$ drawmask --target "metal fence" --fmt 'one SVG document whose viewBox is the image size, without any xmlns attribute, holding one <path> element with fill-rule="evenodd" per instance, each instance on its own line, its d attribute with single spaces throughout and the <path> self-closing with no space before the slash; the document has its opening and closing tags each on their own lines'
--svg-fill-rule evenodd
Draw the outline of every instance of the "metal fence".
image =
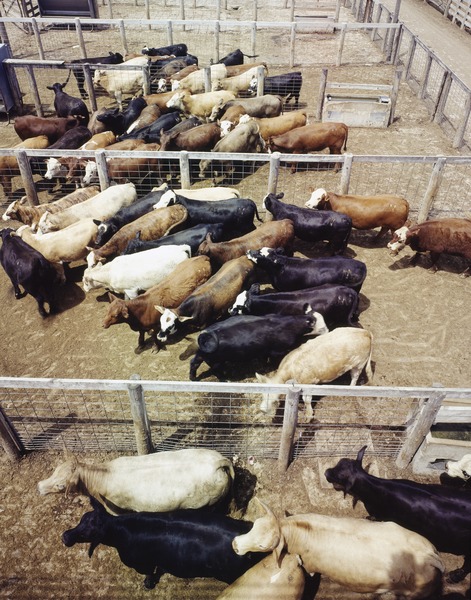
<svg viewBox="0 0 471 600">
<path fill-rule="evenodd" d="M 471 389 L 326 386 L 206 383 L 132 380 L 89 380 L 0 378 L 1 437 L 23 450 L 119 451 L 124 452 L 171 450 L 187 447 L 205 447 L 215 449 L 227 456 L 274 458 L 285 461 L 298 457 L 344 456 L 352 454 L 367 443 L 376 455 L 394 458 L 398 464 L 407 465 L 448 400 L 471 398 Z M 286 402 L 282 399 L 275 417 L 259 411 L 262 394 L 268 392 L 286 395 Z M 142 443 L 144 436 L 148 438 L 149 444 Z"/>
</svg>

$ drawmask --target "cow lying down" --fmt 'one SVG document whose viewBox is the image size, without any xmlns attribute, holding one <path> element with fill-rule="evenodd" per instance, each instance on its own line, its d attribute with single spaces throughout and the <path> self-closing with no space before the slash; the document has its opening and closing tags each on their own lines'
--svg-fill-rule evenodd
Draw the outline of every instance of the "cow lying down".
<svg viewBox="0 0 471 600">
<path fill-rule="evenodd" d="M 101 464 L 86 465 L 74 459 L 68 460 L 58 466 L 50 478 L 38 482 L 38 490 L 41 495 L 56 492 L 76 492 L 93 496 L 99 500 L 110 514 L 118 514 L 131 511 L 157 511 L 162 512 L 180 509 L 193 509 L 213 505 L 229 492 L 234 478 L 234 470 L 231 461 L 213 449 L 184 449 L 137 456 L 123 456 Z"/>
</svg>

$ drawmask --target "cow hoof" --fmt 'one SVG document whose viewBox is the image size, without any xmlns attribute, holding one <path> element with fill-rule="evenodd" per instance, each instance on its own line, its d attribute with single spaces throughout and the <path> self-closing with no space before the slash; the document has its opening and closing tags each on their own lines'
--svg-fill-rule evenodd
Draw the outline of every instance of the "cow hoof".
<svg viewBox="0 0 471 600">
<path fill-rule="evenodd" d="M 157 582 L 154 576 L 152 574 L 151 576 L 147 576 L 144 581 L 144 586 L 145 588 L 150 590 L 155 588 Z"/>
</svg>

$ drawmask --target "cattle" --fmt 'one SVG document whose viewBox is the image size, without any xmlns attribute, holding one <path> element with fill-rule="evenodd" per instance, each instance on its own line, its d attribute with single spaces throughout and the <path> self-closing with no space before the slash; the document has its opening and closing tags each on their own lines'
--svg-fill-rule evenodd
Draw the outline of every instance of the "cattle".
<svg viewBox="0 0 471 600">
<path fill-rule="evenodd" d="M 93 65 L 120 64 L 124 61 L 122 54 L 116 53 L 110 51 L 108 56 L 75 59 L 70 62 L 74 65 L 93 64 Z M 76 80 L 81 97 L 85 99 L 89 97 L 84 85 L 85 81 L 85 76 L 82 69 L 73 69 L 73 73 Z"/>
<path fill-rule="evenodd" d="M 206 123 L 174 135 L 170 135 L 163 132 L 160 134 L 161 151 L 182 151 L 182 150 L 198 152 L 207 152 L 212 150 L 222 135 L 220 127 L 217 123 Z"/>
<path fill-rule="evenodd" d="M 308 308 L 320 313 L 324 318 L 328 327 L 332 328 L 336 326 L 354 326 L 358 318 L 359 297 L 356 291 L 346 286 L 327 284 L 316 287 L 292 291 L 260 294 L 260 285 L 256 283 L 251 286 L 249 290 L 241 292 L 233 305 L 229 310 L 229 315 L 248 314 L 258 315 L 275 314 L 304 314 Z"/>
<path fill-rule="evenodd" d="M 187 226 L 191 226 L 202 223 L 222 223 L 226 231 L 246 233 L 255 229 L 253 222 L 255 215 L 260 222 L 260 219 L 256 205 L 251 199 L 235 198 L 229 198 L 225 200 L 213 201 L 207 201 L 190 199 L 169 190 L 162 197 L 156 207 L 160 207 L 166 205 L 176 203 L 182 204 L 188 211 L 188 217 Z"/>
<path fill-rule="evenodd" d="M 173 335 L 177 330 L 178 324 L 189 320 L 195 328 L 204 327 L 214 322 L 224 314 L 232 304 L 237 296 L 250 279 L 253 273 L 253 264 L 244 256 L 227 262 L 209 280 L 199 287 L 174 310 L 170 310 L 163 307 L 157 307 L 162 313 L 160 321 L 160 329 L 157 335 L 157 339 L 162 342 L 166 342 L 169 336 Z"/>
<path fill-rule="evenodd" d="M 352 219 L 347 215 L 333 211 L 313 211 L 308 208 L 303 208 L 290 204 L 281 202 L 281 198 L 285 197 L 283 193 L 277 194 L 270 193 L 264 198 L 263 203 L 264 208 L 270 212 L 275 220 L 282 219 L 290 219 L 293 223 L 295 236 L 305 241 L 313 242 L 328 241 L 329 243 L 327 249 L 334 254 L 339 254 L 345 251 L 352 228 Z"/>
<path fill-rule="evenodd" d="M 52 213 L 58 212 L 72 205 L 80 202 L 98 194 L 99 188 L 92 186 L 90 187 L 76 190 L 58 200 L 49 203 L 41 204 L 37 206 L 30 206 L 27 202 L 27 197 L 23 197 L 19 200 L 12 202 L 8 207 L 2 216 L 3 221 L 7 221 L 12 219 L 17 220 L 26 225 L 29 225 L 35 231 L 40 219 L 46 210 Z"/>
<path fill-rule="evenodd" d="M 251 58 L 256 58 L 258 55 L 248 55 L 243 53 L 240 49 L 236 49 L 225 56 L 216 62 L 229 66 L 239 65 L 243 64 L 244 57 Z"/>
<path fill-rule="evenodd" d="M 181 122 L 181 116 L 176 112 L 172 112 L 167 114 L 163 114 L 150 124 L 138 129 L 135 129 L 127 133 L 125 133 L 119 136 L 119 140 L 123 141 L 131 139 L 140 139 L 147 143 L 151 142 L 154 143 L 160 143 L 160 136 L 162 131 L 166 131 L 172 128 L 177 124 Z"/>
<path fill-rule="evenodd" d="M 182 205 L 177 205 L 154 210 L 145 214 L 120 228 L 104 245 L 97 249 L 91 249 L 87 259 L 88 266 L 92 267 L 99 262 L 104 262 L 117 255 L 121 254 L 138 232 L 142 240 L 149 240 L 159 238 L 165 235 L 173 229 L 184 223 L 187 217 L 187 211 Z"/>
<path fill-rule="evenodd" d="M 133 511 L 154 511 L 163 512 L 181 509 L 195 509 L 216 504 L 229 493 L 234 476 L 232 461 L 213 449 L 189 448 L 180 450 L 160 452 L 136 456 L 122 456 L 105 462 L 88 464 L 72 458 L 58 465 L 50 477 L 37 483 L 38 492 L 42 495 L 65 492 L 66 494 L 77 493 L 95 497 L 105 508 L 112 515 Z"/>
<path fill-rule="evenodd" d="M 252 67 L 252 68 L 238 75 L 225 77 L 224 78 L 216 79 L 212 82 L 211 90 L 227 90 L 232 92 L 237 96 L 245 92 L 249 91 L 249 89 L 252 78 L 257 76 L 259 67 Z M 264 68 L 266 75 L 267 69 Z"/>
<path fill-rule="evenodd" d="M 106 131 L 104 124 L 97 120 L 97 116 L 104 114 L 110 110 L 105 107 L 101 107 L 103 108 L 98 109 L 92 113 L 88 125 L 88 127 L 92 134 L 101 133 Z"/>
<path fill-rule="evenodd" d="M 305 126 L 307 122 L 307 113 L 304 109 L 299 111 L 293 111 L 276 117 L 262 118 L 260 119 L 244 115 L 240 118 L 239 123 L 247 122 L 248 120 L 253 119 L 259 127 L 260 136 L 268 143 L 269 138 L 273 136 L 285 133 L 297 127 Z"/>
<path fill-rule="evenodd" d="M 265 148 L 265 143 L 260 135 L 258 125 L 253 121 L 249 121 L 248 123 L 240 124 L 219 140 L 212 150 L 215 153 L 251 153 L 262 152 Z M 219 161 L 220 166 L 213 170 L 213 173 L 216 177 L 219 173 L 223 174 L 228 167 L 225 162 L 229 165 L 229 169 L 234 169 L 233 165 L 233 161 Z M 204 179 L 205 173 L 213 161 L 204 159 L 199 162 L 199 177 Z"/>
<path fill-rule="evenodd" d="M 41 253 L 30 246 L 18 236 L 12 235 L 14 229 L 6 228 L 0 231 L 3 244 L 0 250 L 0 263 L 8 276 L 13 286 L 16 300 L 29 294 L 36 300 L 40 314 L 43 318 L 57 311 L 55 293 L 58 286 L 66 282 L 62 265 L 52 265 Z M 46 302 L 49 306 L 49 313 L 46 312 L 44 305 Z"/>
<path fill-rule="evenodd" d="M 263 67 L 265 73 L 267 73 L 268 67 L 266 62 L 256 62 L 252 63 L 236 65 L 226 65 L 227 77 L 232 77 L 243 74 L 252 69 L 256 67 Z"/>
<path fill-rule="evenodd" d="M 211 114 L 209 120 L 213 121 L 217 119 L 234 121 L 233 113 L 237 115 L 237 119 L 243 114 L 248 114 L 249 116 L 261 118 L 281 115 L 283 103 L 280 97 L 272 95 L 264 95 L 256 98 L 238 98 L 225 103 L 221 106 L 217 105 Z"/>
<path fill-rule="evenodd" d="M 16 231 L 16 235 L 22 238 L 27 243 L 43 254 L 45 258 L 51 262 L 62 262 L 66 263 L 80 260 L 86 257 L 87 253 L 87 247 L 93 245 L 97 232 L 97 226 L 91 218 L 83 219 L 61 230 L 45 234 L 37 235 L 26 225 L 22 226 Z"/>
<path fill-rule="evenodd" d="M 197 64 L 198 60 L 195 56 L 188 55 L 180 58 L 174 58 L 162 61 L 158 61 L 157 64 L 153 62 L 151 65 L 151 70 L 152 82 L 153 84 L 157 78 L 157 91 L 161 91 L 163 92 L 167 90 L 167 84 L 171 77 L 176 74 L 189 67 L 195 67 L 186 73 L 185 76 L 191 72 L 194 72 L 198 70 Z M 182 77 L 178 79 L 184 79 Z"/>
<path fill-rule="evenodd" d="M 197 117 L 189 117 L 179 122 L 171 128 L 161 132 L 161 150 L 163 145 L 162 138 L 167 138 L 168 135 L 171 138 L 198 126 L 203 124 L 203 121 Z"/>
<path fill-rule="evenodd" d="M 194 65 L 189 65 L 185 67 L 177 72 L 171 75 L 168 79 L 170 83 L 174 81 L 179 81 L 185 77 L 189 74 L 198 70 L 200 69 L 197 65 L 193 64 Z M 163 92 L 167 89 L 167 79 L 165 79 L 165 89 L 160 90 Z"/>
<path fill-rule="evenodd" d="M 143 88 L 144 82 L 142 69 L 138 69 L 100 70 L 96 69 L 94 76 L 94 83 L 99 84 L 107 90 L 108 94 L 114 96 L 120 110 L 123 110 L 122 99 L 124 94 L 132 94 Z M 124 66 L 138 66 L 145 68 L 148 63 L 148 58 L 145 56 L 129 59 L 120 64 Z"/>
<path fill-rule="evenodd" d="M 80 125 L 68 130 L 54 143 L 49 145 L 47 149 L 77 149 L 90 139 L 92 136 L 91 131 L 86 127 Z"/>
<path fill-rule="evenodd" d="M 47 89 L 51 90 L 55 93 L 54 100 L 54 107 L 58 117 L 65 117 L 72 116 L 81 119 L 82 125 L 87 126 L 90 116 L 88 109 L 83 100 L 72 96 L 63 91 L 66 84 L 55 83 L 51 86 L 47 86 Z"/>
<path fill-rule="evenodd" d="M 118 108 L 106 112 L 97 116 L 97 120 L 103 123 L 108 131 L 112 131 L 117 136 L 123 134 L 133 122 L 137 120 L 143 110 L 147 105 L 146 101 L 141 96 L 130 100 L 127 108 L 120 113 Z"/>
<path fill-rule="evenodd" d="M 211 577 L 230 584 L 262 558 L 263 554 L 241 557 L 235 554 L 232 548 L 232 539 L 239 534 L 247 533 L 252 523 L 209 512 L 205 509 L 181 511 L 137 513 L 114 516 L 110 515 L 97 500 L 91 498 L 93 510 L 84 514 L 78 526 L 63 533 L 62 541 L 68 548 L 77 543 L 90 543 L 89 558 L 99 544 L 115 547 L 122 562 L 127 566 L 146 576 L 144 582 L 145 587 L 149 589 L 154 588 L 163 573 L 168 573 L 180 578 Z"/>
<path fill-rule="evenodd" d="M 176 266 L 190 257 L 191 252 L 189 246 L 182 245 L 180 246 L 165 246 L 131 255 L 119 256 L 105 264 L 99 263 L 92 267 L 85 270 L 83 276 L 83 289 L 87 293 L 94 289 L 98 289 L 104 287 L 115 293 L 123 293 L 128 299 L 135 298 L 139 292 L 145 291 L 162 281 Z"/>
<path fill-rule="evenodd" d="M 145 106 L 137 119 L 127 128 L 126 133 L 130 133 L 135 130 L 137 130 L 150 125 L 156 121 L 160 117 L 162 113 L 158 106 L 154 104 Z"/>
<path fill-rule="evenodd" d="M 106 329 L 115 324 L 126 323 L 133 331 L 137 331 L 139 335 L 137 352 L 143 351 L 144 347 L 145 333 L 150 332 L 154 348 L 159 348 L 156 336 L 156 330 L 159 326 L 161 311 L 156 308 L 157 305 L 169 308 L 175 308 L 199 286 L 206 282 L 211 275 L 211 266 L 208 258 L 201 256 L 184 261 L 162 281 L 134 299 L 128 300 L 121 299 L 109 293 L 110 304 L 107 313 L 103 321 L 103 327 Z"/>
<path fill-rule="evenodd" d="M 294 238 L 294 230 L 293 223 L 288 219 L 277 221 L 273 221 L 262 223 L 259 227 L 243 236 L 224 242 L 213 242 L 211 234 L 207 235 L 205 240 L 201 244 L 198 249 L 198 254 L 203 254 L 208 256 L 216 265 L 220 265 L 229 260 L 245 255 L 248 250 L 255 249 L 266 246 L 275 247 L 281 247 L 291 249 Z"/>
<path fill-rule="evenodd" d="M 95 243 L 98 248 L 111 239 L 118 230 L 125 225 L 152 211 L 155 203 L 161 198 L 165 191 L 166 185 L 154 189 L 143 197 L 138 199 L 131 204 L 120 209 L 112 216 L 108 219 L 101 221 L 98 225 L 98 234 Z"/>
<path fill-rule="evenodd" d="M 3 192 L 5 196 L 9 196 L 12 192 L 12 179 L 17 176 L 20 175 L 17 158 L 13 155 L 0 155 L 0 183 L 3 187 Z M 15 149 L 19 149 L 23 148 L 28 149 L 44 149 L 48 147 L 49 143 L 48 139 L 44 134 L 39 136 L 31 138 L 28 138 L 12 147 Z"/>
<path fill-rule="evenodd" d="M 277 151 L 282 153 L 297 154 L 306 154 L 312 152 L 318 152 L 328 148 L 331 154 L 341 154 L 342 150 L 346 151 L 347 147 L 348 133 L 348 127 L 343 123 L 327 122 L 329 123 L 315 123 L 296 128 L 280 135 L 270 138 L 268 144 L 272 152 Z M 291 167 L 292 174 L 296 171 L 296 163 L 293 163 Z M 335 166 L 335 170 L 338 171 L 340 167 L 339 162 Z"/>
<path fill-rule="evenodd" d="M 269 278 L 274 288 L 280 291 L 289 291 L 318 286 L 325 284 L 340 284 L 350 287 L 359 293 L 367 272 L 366 264 L 355 259 L 340 257 L 328 257 L 311 259 L 285 256 L 283 249 L 263 248 L 258 251 L 247 251 L 247 257 L 254 262 L 257 266 L 266 271 Z"/>
<path fill-rule="evenodd" d="M 437 270 L 436 262 L 442 253 L 463 257 L 466 261 L 471 261 L 471 219 L 449 218 L 426 221 L 409 228 L 405 226 L 394 232 L 392 240 L 388 243 L 388 247 L 393 255 L 397 255 L 407 244 L 416 252 L 409 264 L 415 265 L 421 252 L 430 252 L 432 263 L 430 270 L 434 272 Z M 468 276 L 471 267 L 469 266 L 461 275 Z"/>
<path fill-rule="evenodd" d="M 471 478 L 471 454 L 465 454 L 460 460 L 456 461 L 446 461 L 446 470 L 447 474 L 451 477 L 457 477 L 467 481 Z"/>
<path fill-rule="evenodd" d="M 366 449 L 365 445 L 358 453 L 356 460 L 343 458 L 332 468 L 326 470 L 325 477 L 336 489 L 352 496 L 356 501 L 360 500 L 371 517 L 380 521 L 392 521 L 425 537 L 441 552 L 464 555 L 464 563 L 462 567 L 449 573 L 448 577 L 451 582 L 461 581 L 470 572 L 471 536 L 471 495 L 469 491 L 435 484 L 425 484 L 403 479 L 386 479 L 371 475 L 361 466 Z"/>
<path fill-rule="evenodd" d="M 174 111 L 176 109 L 167 107 L 167 102 L 175 95 L 175 91 L 169 91 L 167 92 L 143 95 L 143 97 L 149 105 L 157 105 L 161 112 L 163 114 Z"/>
<path fill-rule="evenodd" d="M 145 149 L 146 147 L 145 142 L 140 139 L 127 139 L 127 140 L 116 142 L 107 147 L 107 150 L 125 151 L 138 149 Z M 82 186 L 88 186 L 93 182 L 98 180 L 98 175 L 97 166 L 95 160 L 86 160 L 79 163 L 86 170 L 82 179 Z M 107 159 L 109 163 L 110 159 Z"/>
<path fill-rule="evenodd" d="M 216 186 L 214 187 L 203 187 L 192 189 L 175 189 L 173 190 L 177 195 L 182 196 L 188 199 L 211 201 L 227 200 L 227 199 L 240 197 L 240 192 L 235 188 L 220 186 Z"/>
<path fill-rule="evenodd" d="M 174 80 L 172 84 L 172 89 L 186 91 L 192 94 L 197 94 L 209 91 L 205 89 L 205 70 L 200 69 L 191 73 L 179 80 Z M 221 64 L 214 64 L 209 67 L 210 71 L 210 77 L 212 83 L 227 76 L 227 71 L 225 65 Z"/>
<path fill-rule="evenodd" d="M 311 574 L 320 573 L 351 591 L 364 594 L 371 593 L 375 594 L 392 593 L 396 598 L 421 599 L 440 592 L 444 564 L 435 548 L 425 538 L 394 523 L 381 523 L 347 517 L 335 517 L 313 513 L 293 515 L 278 520 L 267 506 L 263 504 L 265 515 L 255 521 L 251 531 L 234 539 L 233 548 L 237 554 L 243 555 L 247 552 L 273 551 L 278 558 L 285 548 L 290 554 L 299 556 L 304 569 Z"/>
<path fill-rule="evenodd" d="M 185 114 L 196 116 L 203 119 L 208 119 L 215 105 L 226 102 L 235 98 L 234 93 L 224 90 L 191 95 L 185 91 L 175 93 L 167 103 L 167 107 L 176 109 Z"/>
<path fill-rule="evenodd" d="M 380 194 L 371 196 L 353 195 L 344 195 L 327 192 L 323 187 L 313 191 L 310 198 L 304 205 L 309 208 L 333 210 L 348 215 L 352 220 L 352 227 L 362 230 L 368 229 L 381 228 L 376 237 L 376 242 L 380 239 L 389 231 L 393 232 L 401 227 L 406 223 L 409 213 L 409 203 L 403 196 L 392 194 Z"/>
<path fill-rule="evenodd" d="M 301 384 L 321 384 L 331 382 L 349 372 L 351 379 L 350 385 L 356 385 L 361 374 L 365 370 L 367 380 L 371 380 L 373 375 L 371 365 L 372 344 L 373 336 L 368 330 L 352 327 L 341 327 L 307 341 L 284 357 L 276 371 L 269 376 L 256 374 L 257 379 L 260 383 L 283 384 L 290 380 L 294 380 Z M 264 394 L 260 407 L 261 412 L 271 413 L 280 396 L 279 394 Z"/>
<path fill-rule="evenodd" d="M 187 55 L 188 51 L 187 45 L 183 43 L 179 43 L 161 47 L 155 48 L 144 47 L 142 50 L 142 54 L 149 56 L 167 56 L 171 55 L 176 56 L 183 56 Z"/>
<path fill-rule="evenodd" d="M 58 140 L 68 130 L 82 124 L 82 120 L 73 116 L 63 117 L 39 117 L 32 115 L 17 116 L 14 121 L 14 127 L 15 131 L 22 140 L 39 136 L 46 136 L 50 145 Z"/>
<path fill-rule="evenodd" d="M 64 228 L 81 219 L 86 218 L 93 218 L 101 221 L 111 217 L 121 208 L 132 204 L 137 198 L 135 187 L 133 183 L 128 183 L 117 186 L 111 186 L 98 194 L 78 204 L 71 206 L 56 214 L 52 214 L 47 211 L 42 215 L 38 225 L 42 233 L 46 233 Z"/>
<path fill-rule="evenodd" d="M 217 372 L 224 363 L 253 361 L 260 358 L 279 361 L 288 352 L 298 345 L 304 336 L 325 334 L 328 330 L 323 318 L 318 312 L 308 315 L 273 315 L 255 316 L 251 315 L 235 316 L 221 322 L 213 324 L 200 333 L 197 340 L 198 349 L 190 364 L 190 380 L 195 380 L 198 367 L 205 361 L 210 367 L 210 371 Z"/>
<path fill-rule="evenodd" d="M 297 556 L 286 553 L 280 559 L 279 563 L 271 556 L 266 557 L 247 571 L 221 593 L 216 600 L 259 600 L 264 597 L 268 599 L 289 600 L 302 600 L 305 587 L 305 573 Z"/>
<path fill-rule="evenodd" d="M 275 95 L 283 98 L 285 103 L 288 103 L 293 97 L 295 107 L 298 107 L 300 94 L 302 85 L 302 73 L 298 71 L 284 74 L 266 77 L 263 80 L 263 94 Z M 252 79 L 249 90 L 253 93 L 257 93 L 258 81 L 258 77 L 255 75 Z"/>
<path fill-rule="evenodd" d="M 218 241 L 222 239 L 224 231 L 224 226 L 220 223 L 215 223 L 211 224 L 199 224 L 176 233 L 164 236 L 156 240 L 146 241 L 141 239 L 140 233 L 136 234 L 135 238 L 130 241 L 122 254 L 131 254 L 145 250 L 171 244 L 178 245 L 186 244 L 190 246 L 192 255 L 196 254 L 199 247 L 209 233 L 211 238 Z"/>
</svg>

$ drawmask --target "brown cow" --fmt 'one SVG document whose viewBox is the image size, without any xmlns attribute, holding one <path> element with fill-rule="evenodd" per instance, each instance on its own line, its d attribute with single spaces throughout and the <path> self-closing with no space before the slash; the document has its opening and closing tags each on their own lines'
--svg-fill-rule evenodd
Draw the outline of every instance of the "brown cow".
<svg viewBox="0 0 471 600">
<path fill-rule="evenodd" d="M 347 149 L 348 127 L 343 123 L 328 122 L 326 123 L 315 123 L 296 128 L 284 134 L 270 138 L 268 143 L 271 151 L 278 151 L 282 153 L 303 154 L 320 151 L 328 148 L 331 154 L 339 154 Z M 296 172 L 296 163 L 293 163 L 291 167 L 291 173 Z M 336 172 L 341 167 L 338 162 L 335 166 Z"/>
<path fill-rule="evenodd" d="M 238 123 L 242 123 L 252 119 L 259 125 L 260 134 L 265 141 L 268 141 L 270 137 L 280 135 L 296 128 L 305 126 L 307 122 L 307 112 L 303 110 L 289 112 L 275 117 L 263 118 L 241 117 Z"/>
<path fill-rule="evenodd" d="M 393 232 L 403 226 L 407 222 L 409 211 L 409 203 L 402 195 L 384 194 L 368 196 L 356 195 L 341 195 L 326 191 L 323 187 L 313 191 L 311 197 L 304 205 L 309 208 L 333 210 L 348 215 L 352 220 L 352 226 L 359 230 L 381 228 L 376 237 L 377 241 L 389 230 Z"/>
<path fill-rule="evenodd" d="M 43 135 L 47 136 L 50 145 L 55 142 L 68 130 L 83 124 L 81 119 L 72 116 L 66 117 L 51 117 L 45 118 L 32 115 L 18 116 L 14 122 L 14 128 L 21 140 Z"/>
<path fill-rule="evenodd" d="M 153 104 L 157 105 L 160 110 L 162 114 L 169 112 L 174 109 L 167 107 L 167 102 L 175 95 L 175 91 L 168 91 L 170 92 L 157 93 L 155 94 L 143 95 L 144 101 L 145 99 L 148 105 L 153 105 Z"/>
<path fill-rule="evenodd" d="M 404 226 L 394 232 L 392 240 L 387 244 L 393 255 L 397 255 L 407 244 L 416 252 L 409 264 L 415 264 L 421 252 L 430 252 L 432 263 L 431 271 L 437 271 L 436 263 L 441 253 L 460 256 L 471 262 L 471 219 L 451 218 L 446 218 L 428 221 L 416 225 L 410 228 Z M 471 265 L 461 275 L 469 277 Z"/>
<path fill-rule="evenodd" d="M 277 221 L 270 221 L 263 223 L 255 230 L 245 235 L 226 242 L 214 243 L 211 240 L 211 234 L 207 235 L 205 241 L 198 247 L 198 254 L 208 255 L 211 260 L 220 265 L 228 261 L 245 255 L 248 250 L 255 250 L 264 247 L 279 248 L 277 247 L 291 248 L 294 237 L 294 227 L 292 221 L 288 219 L 284 219 Z"/>
<path fill-rule="evenodd" d="M 221 136 L 221 129 L 217 123 L 207 123 L 192 128 L 186 131 L 174 134 L 162 131 L 160 139 L 161 147 L 159 148 L 163 151 L 179 151 L 184 150 L 198 152 L 208 152 L 212 150 Z"/>
<path fill-rule="evenodd" d="M 153 342 L 158 347 L 155 328 L 159 326 L 161 311 L 157 309 L 156 305 L 171 308 L 175 308 L 198 287 L 207 281 L 211 275 L 211 268 L 209 258 L 204 256 L 198 256 L 184 261 L 177 266 L 175 270 L 160 283 L 152 287 L 146 292 L 131 300 L 121 300 L 109 292 L 110 303 L 107 314 L 103 322 L 103 328 L 109 328 L 112 324 L 127 323 L 132 330 L 139 332 L 138 351 L 142 351 L 144 344 L 145 332 L 150 331 Z"/>
<path fill-rule="evenodd" d="M 3 187 L 4 195 L 9 196 L 12 191 L 12 179 L 20 174 L 16 156 L 12 155 L 0 156 L 0 183 Z M 16 149 L 22 148 L 37 149 L 44 149 L 48 147 L 49 143 L 47 136 L 41 134 L 40 136 L 28 138 L 12 147 Z"/>
</svg>

